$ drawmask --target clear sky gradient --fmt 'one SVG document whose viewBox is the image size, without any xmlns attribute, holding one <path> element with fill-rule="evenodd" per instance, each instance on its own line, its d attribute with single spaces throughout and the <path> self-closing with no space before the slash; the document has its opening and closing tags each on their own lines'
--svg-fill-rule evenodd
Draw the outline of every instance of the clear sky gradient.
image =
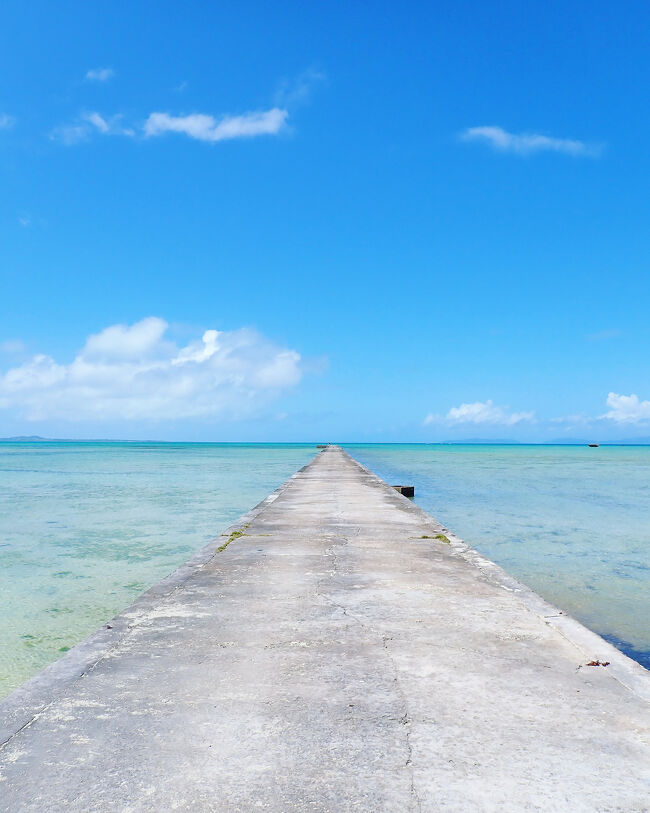
<svg viewBox="0 0 650 813">
<path fill-rule="evenodd" d="M 386 3 L 22 2 L 7 0 L 0 9 L 2 92 L 0 96 L 0 435 L 228 440 L 434 440 L 481 438 L 606 440 L 650 435 L 650 296 L 648 202 L 650 115 L 650 6 L 645 2 L 428 2 Z"/>
</svg>

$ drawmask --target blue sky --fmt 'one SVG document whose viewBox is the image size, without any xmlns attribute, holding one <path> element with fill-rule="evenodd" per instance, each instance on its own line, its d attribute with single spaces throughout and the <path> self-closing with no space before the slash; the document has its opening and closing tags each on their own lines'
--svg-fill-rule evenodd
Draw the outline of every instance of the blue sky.
<svg viewBox="0 0 650 813">
<path fill-rule="evenodd" d="M 9 3 L 1 9 L 3 90 L 0 99 L 0 374 L 0 435 L 230 440 L 438 440 L 482 437 L 540 440 L 564 437 L 610 439 L 650 435 L 650 293 L 648 212 L 650 63 L 647 53 L 650 13 L 647 3 L 566 2 L 323 3 Z"/>
</svg>

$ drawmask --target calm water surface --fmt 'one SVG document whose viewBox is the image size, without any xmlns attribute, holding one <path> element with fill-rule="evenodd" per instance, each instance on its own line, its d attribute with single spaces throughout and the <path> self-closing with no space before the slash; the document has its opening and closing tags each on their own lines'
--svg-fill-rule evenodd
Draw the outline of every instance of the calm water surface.
<svg viewBox="0 0 650 813">
<path fill-rule="evenodd" d="M 0 697 L 93 631 L 248 510 L 313 456 L 314 445 L 266 445 L 115 443 L 0 443 Z M 416 484 L 416 501 L 477 549 L 645 664 L 650 666 L 650 562 L 650 447 L 584 447 L 399 445 L 347 445 L 351 454 L 389 481 Z"/>
<path fill-rule="evenodd" d="M 255 446 L 251 445 L 120 443 L 0 443 L 0 696 L 7 693 L 131 603 L 136 596 L 166 575 L 272 491 L 312 457 L 315 445 Z"/>
<path fill-rule="evenodd" d="M 416 502 L 464 540 L 553 603 L 566 610 L 650 669 L 650 447 L 635 447 L 443 445 L 346 445 L 347 450 L 366 466 L 393 483 L 415 484 Z"/>
</svg>

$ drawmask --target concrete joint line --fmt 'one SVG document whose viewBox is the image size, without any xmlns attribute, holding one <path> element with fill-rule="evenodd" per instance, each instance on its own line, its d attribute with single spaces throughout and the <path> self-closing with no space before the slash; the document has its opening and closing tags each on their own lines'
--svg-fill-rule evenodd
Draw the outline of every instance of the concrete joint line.
<svg viewBox="0 0 650 813">
<path fill-rule="evenodd" d="M 390 649 L 389 642 L 393 639 L 385 633 L 382 637 L 382 644 L 392 670 L 397 691 L 401 699 L 404 711 L 403 715 L 399 720 L 400 725 L 404 726 L 405 742 L 407 757 L 405 764 L 408 770 L 410 778 L 410 795 L 411 799 L 410 810 L 421 811 L 421 801 L 415 787 L 415 779 L 413 761 L 413 749 L 411 741 L 411 730 L 412 720 L 410 712 L 408 700 L 400 681 L 399 671 Z"/>
</svg>

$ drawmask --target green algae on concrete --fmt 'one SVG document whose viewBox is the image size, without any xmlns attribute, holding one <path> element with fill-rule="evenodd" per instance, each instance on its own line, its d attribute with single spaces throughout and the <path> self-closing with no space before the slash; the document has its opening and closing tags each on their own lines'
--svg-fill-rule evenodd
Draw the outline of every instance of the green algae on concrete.
<svg viewBox="0 0 650 813">
<path fill-rule="evenodd" d="M 225 543 L 224 543 L 216 549 L 216 552 L 221 553 L 227 548 L 230 543 L 239 538 L 246 535 L 244 529 L 248 527 L 248 524 L 242 526 L 238 529 L 231 532 L 227 539 Z"/>
</svg>

